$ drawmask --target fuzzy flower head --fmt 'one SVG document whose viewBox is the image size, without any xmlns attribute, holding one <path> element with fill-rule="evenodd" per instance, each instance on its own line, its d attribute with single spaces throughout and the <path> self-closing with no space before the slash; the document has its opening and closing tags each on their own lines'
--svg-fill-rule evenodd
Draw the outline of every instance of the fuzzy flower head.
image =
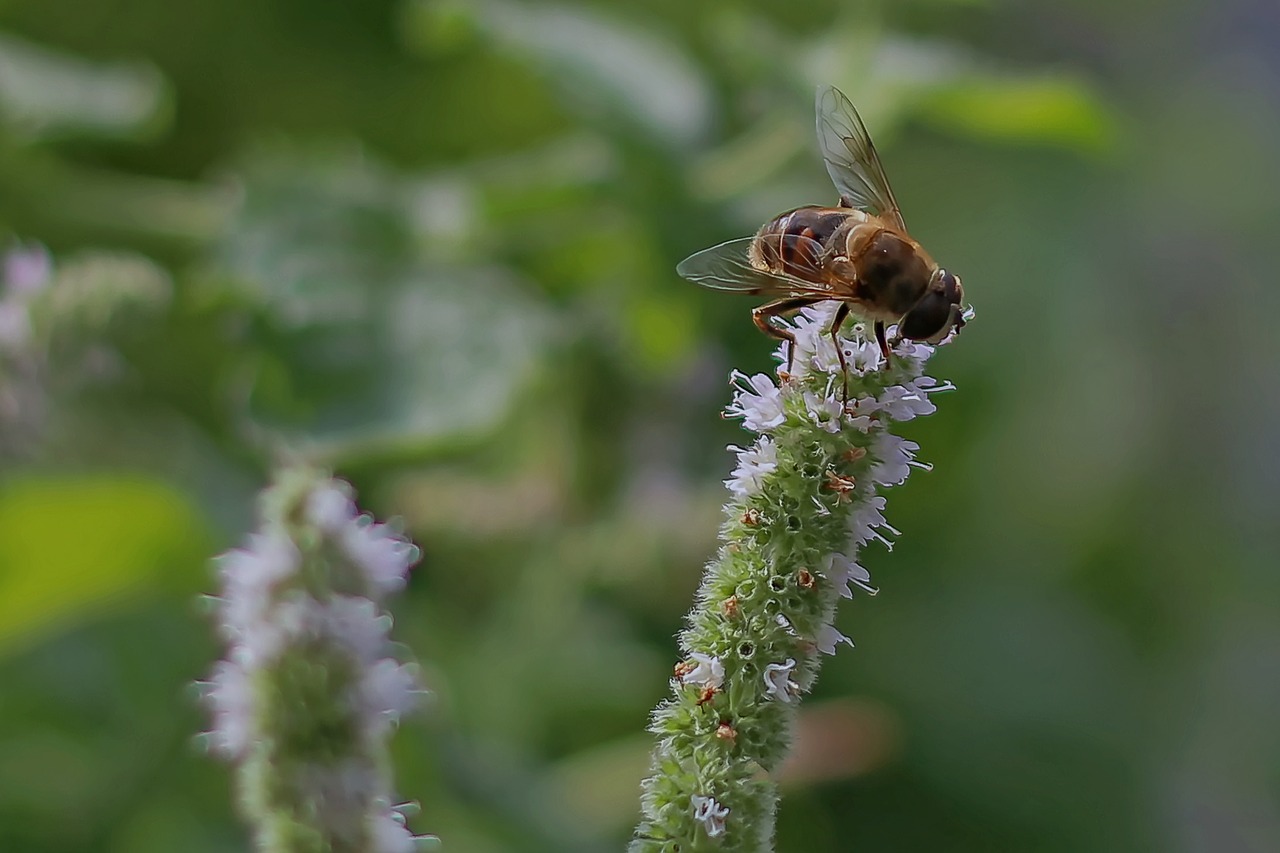
<svg viewBox="0 0 1280 853">
<path fill-rule="evenodd" d="M 896 425 L 935 412 L 934 396 L 953 387 L 923 373 L 937 347 L 899 339 L 892 327 L 886 332 L 891 351 L 886 359 L 869 323 L 849 323 L 833 337 L 830 326 L 839 305 L 831 302 L 801 309 L 789 322 L 794 352 L 780 344 L 774 357 L 790 368 L 774 376 L 732 373 L 733 399 L 725 411 L 756 435 L 750 446 L 734 447 L 737 462 L 725 484 L 730 494 L 717 557 L 708 566 L 680 640 L 681 654 L 670 698 L 655 711 L 650 729 L 657 736 L 652 775 L 644 781 L 643 815 L 630 849 L 634 853 L 709 847 L 708 838 L 726 851 L 768 850 L 777 793 L 753 783 L 759 768 L 779 767 L 785 756 L 798 704 L 815 681 L 823 656 L 854 642 L 834 626 L 840 599 L 876 595 L 870 574 L 858 560 L 862 547 L 875 543 L 890 549 L 900 532 L 888 522 L 885 493 L 930 466 L 918 458 L 920 446 L 894 433 Z"/>
<path fill-rule="evenodd" d="M 346 850 L 356 838 L 360 849 L 391 853 L 416 849 L 400 813 L 387 811 L 391 782 L 386 776 L 386 741 L 402 716 L 417 707 L 423 695 L 416 667 L 392 657 L 389 636 L 391 619 L 378 604 L 386 593 L 402 585 L 418 551 L 395 529 L 358 513 L 350 486 L 309 472 L 291 472 L 263 496 L 263 527 L 218 561 L 220 631 L 229 647 L 202 688 L 214 722 L 205 738 L 213 749 L 236 764 L 245 813 L 265 845 L 291 823 Z"/>
</svg>

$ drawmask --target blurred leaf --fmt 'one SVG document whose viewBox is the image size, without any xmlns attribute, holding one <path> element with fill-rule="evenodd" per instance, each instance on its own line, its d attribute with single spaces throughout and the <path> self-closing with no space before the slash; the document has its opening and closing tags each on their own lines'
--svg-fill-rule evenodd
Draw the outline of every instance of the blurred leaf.
<svg viewBox="0 0 1280 853">
<path fill-rule="evenodd" d="M 98 250 L 82 253 L 58 264 L 53 280 L 41 293 L 41 299 L 32 309 L 53 327 L 55 333 L 76 335 L 105 335 L 116 327 L 150 320 L 167 308 L 172 297 L 172 283 L 166 271 L 144 256 L 126 252 Z"/>
<path fill-rule="evenodd" d="M 0 121 L 28 137 L 51 137 L 80 134 L 115 137 L 144 135 L 158 129 L 167 117 L 167 91 L 163 78 L 152 65 L 141 63 L 95 63 L 44 48 L 7 36 L 0 36 Z"/>
<path fill-rule="evenodd" d="M 304 425 L 304 441 L 329 458 L 370 454 L 418 452 L 427 447 L 495 427 L 538 367 L 537 356 L 550 330 L 547 314 L 499 271 L 458 270 L 416 273 L 372 309 L 369 322 L 355 334 L 341 333 L 342 345 L 314 341 L 294 350 L 294 369 L 317 394 Z M 305 358 L 313 344 L 339 357 L 338 361 Z"/>
<path fill-rule="evenodd" d="M 686 144 L 700 137 L 708 127 L 712 103 L 710 92 L 697 67 L 680 51 L 675 42 L 633 25 L 618 17 L 602 14 L 583 6 L 511 3 L 504 0 L 480 0 L 470 7 L 476 26 L 502 44 L 526 55 L 549 72 L 570 98 L 594 114 L 604 117 L 619 111 L 669 143 Z M 411 34 L 426 45 L 439 43 L 442 30 L 455 34 L 467 28 L 458 20 L 462 13 L 458 5 L 419 1 L 408 18 Z"/>
<path fill-rule="evenodd" d="M 201 566 L 208 551 L 208 536 L 201 518 L 184 496 L 159 482 L 122 477 L 31 478 L 11 483 L 0 494 L 0 651 L 9 652 L 18 643 L 52 627 L 116 605 L 141 595 L 154 580 L 180 566 Z"/>
<path fill-rule="evenodd" d="M 1065 76 L 1045 76 L 1023 77 L 976 73 L 939 88 L 924 99 L 922 113 L 940 124 L 993 140 L 1013 142 L 1047 142 L 1091 152 L 1107 150 L 1117 141 L 1118 129 L 1114 118 L 1090 88 L 1080 80 Z"/>
<path fill-rule="evenodd" d="M 496 425 L 533 372 L 550 330 L 549 314 L 519 288 L 513 275 L 497 268 L 445 267 L 419 260 L 419 231 L 432 223 L 424 217 L 422 185 L 397 177 L 356 151 L 341 149 L 290 156 L 275 152 L 253 157 L 245 171 L 243 207 L 218 252 L 230 269 L 248 283 L 281 334 L 268 345 L 273 357 L 260 363 L 250 415 L 259 425 L 290 435 L 328 457 L 412 452 Z"/>
</svg>

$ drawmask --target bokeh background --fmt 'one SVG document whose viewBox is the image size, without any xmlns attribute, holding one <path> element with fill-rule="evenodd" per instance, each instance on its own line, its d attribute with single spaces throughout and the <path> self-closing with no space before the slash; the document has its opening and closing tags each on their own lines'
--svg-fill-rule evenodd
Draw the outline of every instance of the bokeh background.
<svg viewBox="0 0 1280 853">
<path fill-rule="evenodd" d="M 748 322 L 749 301 L 699 290 L 673 275 L 688 252 L 750 231 L 778 210 L 833 198 L 814 146 L 811 92 L 820 81 L 840 85 L 864 111 L 914 234 L 964 281 L 978 318 L 931 366 L 962 389 L 908 431 L 936 467 L 888 496 L 899 545 L 865 554 L 882 594 L 844 607 L 837 624 L 859 644 L 830 660 L 806 706 L 777 824 L 781 851 L 1272 851 L 1280 849 L 1280 284 L 1280 7 L 1270 0 L 778 2 L 339 0 L 0 1 L 0 236 L 6 250 L 48 246 L 54 268 L 41 284 L 38 250 L 8 271 L 0 311 L 0 851 L 207 852 L 246 849 L 224 769 L 192 740 L 205 723 L 189 686 L 219 653 L 199 593 L 213 590 L 209 559 L 253 526 L 255 496 L 282 458 L 320 459 L 356 485 L 367 508 L 401 518 L 425 555 L 397 609 L 396 633 L 424 663 L 436 697 L 395 739 L 399 791 L 423 804 L 414 829 L 439 833 L 451 851 L 618 851 L 635 823 L 649 709 L 666 694 L 676 633 L 714 539 L 737 425 L 721 420 L 729 369 L 768 370 L 770 345 Z"/>
</svg>

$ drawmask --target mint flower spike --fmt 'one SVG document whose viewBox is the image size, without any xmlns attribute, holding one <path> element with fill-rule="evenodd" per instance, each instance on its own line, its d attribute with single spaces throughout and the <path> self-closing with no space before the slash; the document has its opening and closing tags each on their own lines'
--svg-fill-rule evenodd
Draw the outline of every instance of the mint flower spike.
<svg viewBox="0 0 1280 853">
<path fill-rule="evenodd" d="M 922 374 L 933 347 L 900 340 L 888 365 L 865 325 L 854 325 L 838 338 L 848 365 L 849 398 L 845 404 L 839 354 L 827 331 L 837 306 L 826 303 L 800 312 L 790 323 L 797 339 L 790 376 L 730 374 L 735 396 L 725 412 L 759 435 L 749 447 L 730 446 L 738 461 L 725 484 L 730 493 L 718 554 L 707 567 L 685 630 L 678 636 L 684 659 L 675 666 L 671 695 L 654 712 L 649 730 L 658 737 L 650 775 L 642 783 L 641 820 L 629 849 L 634 853 L 772 850 L 777 787 L 758 771 L 776 771 L 788 751 L 797 705 L 816 680 L 821 653 L 833 654 L 840 643 L 854 644 L 832 625 L 839 598 L 877 594 L 867 570 L 855 561 L 860 547 L 875 539 L 890 549 L 897 532 L 885 519 L 881 489 L 903 483 L 913 469 L 930 467 L 916 459 L 919 446 L 890 432 L 892 424 L 934 413 L 933 393 L 954 388 Z M 775 354 L 785 364 L 785 348 Z"/>
<path fill-rule="evenodd" d="M 393 804 L 387 742 L 401 716 L 417 707 L 424 696 L 416 666 L 389 656 L 391 619 L 379 606 L 388 594 L 403 587 L 408 571 L 418 559 L 419 550 L 394 528 L 359 513 L 348 484 L 303 470 L 288 472 L 262 496 L 262 527 L 241 547 L 220 557 L 221 596 L 216 599 L 220 633 L 228 645 L 227 658 L 216 664 L 209 680 L 199 685 L 213 718 L 213 728 L 202 736 L 209 749 L 234 763 L 241 810 L 251 826 L 257 850 L 273 853 L 409 853 L 435 848 L 438 838 L 411 834 L 405 821 L 414 804 Z"/>
</svg>

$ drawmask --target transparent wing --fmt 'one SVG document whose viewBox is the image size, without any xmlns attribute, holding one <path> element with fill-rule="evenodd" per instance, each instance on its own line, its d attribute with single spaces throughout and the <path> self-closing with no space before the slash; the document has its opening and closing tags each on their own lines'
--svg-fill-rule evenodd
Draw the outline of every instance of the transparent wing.
<svg viewBox="0 0 1280 853">
<path fill-rule="evenodd" d="M 694 253 L 679 263 L 676 269 L 680 276 L 702 286 L 717 290 L 752 294 L 814 296 L 820 298 L 833 298 L 832 291 L 820 283 L 806 280 L 790 275 L 761 269 L 751 264 L 750 251 L 754 238 L 738 238 Z M 796 256 L 821 257 L 821 246 L 815 241 L 804 237 L 790 236 L 786 239 L 797 243 Z M 816 278 L 821 275 L 820 271 L 810 263 L 808 267 Z"/>
<path fill-rule="evenodd" d="M 843 199 L 854 207 L 869 211 L 889 220 L 905 231 L 905 223 L 869 134 L 854 107 L 847 97 L 833 86 L 820 86 L 816 96 L 816 120 L 819 143 L 828 173 Z"/>
</svg>

